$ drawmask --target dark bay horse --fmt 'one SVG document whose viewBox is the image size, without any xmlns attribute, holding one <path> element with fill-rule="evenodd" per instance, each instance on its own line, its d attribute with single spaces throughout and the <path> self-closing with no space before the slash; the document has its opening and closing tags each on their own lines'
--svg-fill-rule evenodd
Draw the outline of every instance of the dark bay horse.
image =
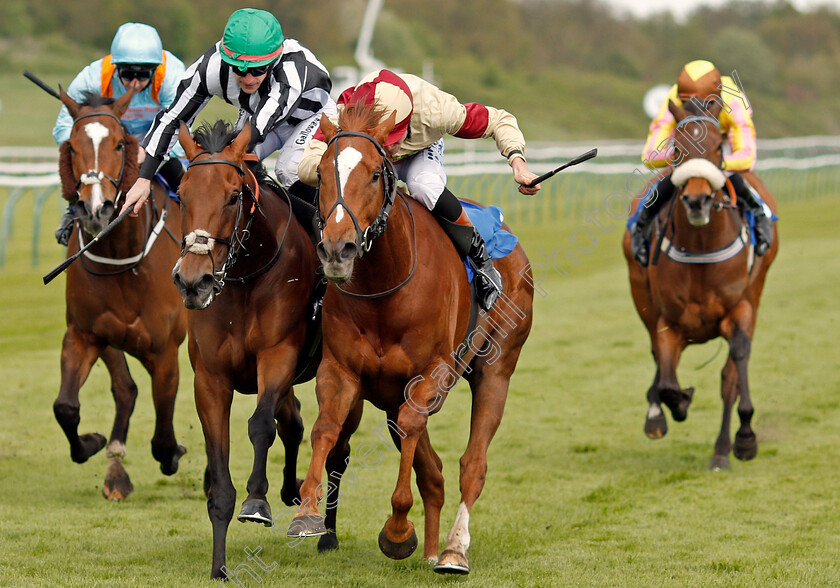
<svg viewBox="0 0 840 588">
<path fill-rule="evenodd" d="M 107 448 L 109 464 L 103 488 L 105 498 L 122 499 L 134 489 L 122 463 L 130 417 L 134 409 L 138 389 L 129 372 L 124 352 L 136 357 L 151 375 L 156 422 L 151 451 L 166 476 L 174 474 L 185 448 L 177 443 L 173 427 L 173 415 L 179 377 L 178 348 L 186 334 L 186 315 L 175 288 L 168 283 L 167 275 L 180 254 L 176 236 L 180 231 L 180 214 L 177 206 L 168 206 L 168 194 L 157 182 L 145 215 L 126 219 L 68 268 L 66 282 L 66 332 L 62 343 L 60 392 L 54 404 L 54 413 L 70 444 L 72 461 L 83 463 L 106 446 L 106 438 L 99 433 L 77 434 L 80 421 L 79 391 L 96 360 L 101 357 L 109 372 L 117 411 Z M 102 230 L 116 215 L 119 200 L 137 178 L 138 141 L 123 128 L 120 119 L 132 97 L 131 91 L 115 101 L 90 94 L 80 105 L 62 90 L 61 99 L 75 120 L 70 139 L 61 145 L 59 166 L 63 198 L 75 203 L 78 228 L 73 233 L 68 246 L 68 256 L 77 252 L 81 245 Z"/>
<path fill-rule="evenodd" d="M 300 492 L 302 503 L 289 528 L 289 536 L 323 535 L 334 531 L 330 508 L 338 500 L 328 500 L 327 520 L 321 518 L 317 503 L 324 487 L 320 486 L 325 464 L 329 473 L 328 496 L 337 496 L 339 483 L 349 460 L 349 438 L 358 425 L 363 399 L 386 412 L 388 428 L 401 454 L 397 484 L 391 500 L 392 513 L 379 536 L 379 546 L 385 555 L 397 559 L 408 557 L 419 543 L 408 514 L 413 502 L 410 483 L 412 465 L 425 509 L 425 559 L 437 562 L 436 572 L 468 573 L 469 514 L 485 483 L 487 448 L 501 421 L 510 379 L 531 326 L 533 294 L 526 255 L 521 247 L 494 263 L 504 279 L 504 295 L 489 314 L 481 312 L 475 336 L 467 343 L 472 298 L 463 263 L 446 234 L 423 206 L 397 192 L 394 171 L 381 146 L 393 126 L 394 117 L 378 125 L 382 112 L 361 104 L 345 107 L 336 128 L 325 116 L 320 124 L 329 146 L 319 165 L 322 239 L 317 248 L 329 284 L 323 306 L 324 351 L 316 380 L 319 414 L 312 431 L 313 458 Z M 469 443 L 460 463 L 461 499 L 454 524 L 438 561 L 440 512 L 444 501 L 442 463 L 432 447 L 426 426 L 429 415 L 439 410 L 448 391 L 462 374 L 469 382 L 473 396 Z"/>
<path fill-rule="evenodd" d="M 182 256 L 171 274 L 188 310 L 189 354 L 195 374 L 194 385 L 196 406 L 204 432 L 208 461 L 205 485 L 213 534 L 212 578 L 226 578 L 225 549 L 227 529 L 232 518 L 236 496 L 229 469 L 230 411 L 234 390 L 257 395 L 256 408 L 248 423 L 249 436 L 254 448 L 254 462 L 239 520 L 272 525 L 266 469 L 268 451 L 278 434 L 285 446 L 285 465 L 281 499 L 289 506 L 299 497 L 296 465 L 299 446 L 303 436 L 303 426 L 292 382 L 312 379 L 319 355 L 307 353 L 318 346 L 313 339 L 312 302 L 318 262 L 311 239 L 291 211 L 289 201 L 253 174 L 243 163 L 252 132 L 248 124 L 238 135 L 223 120 L 211 125 L 202 125 L 192 139 L 186 126 L 181 126 L 180 141 L 191 163 L 180 184 L 184 239 Z"/>
<path fill-rule="evenodd" d="M 676 369 L 681 354 L 687 345 L 705 342 L 723 336 L 729 343 L 729 356 L 722 372 L 723 419 L 709 469 L 729 468 L 731 410 L 737 398 L 741 426 L 735 435 L 734 455 L 741 460 L 750 460 L 757 454 L 757 441 L 751 426 L 753 412 L 747 368 L 760 298 L 768 270 L 778 251 L 778 235 L 775 225 L 773 246 L 761 257 L 753 257 L 742 215 L 731 202 L 726 177 L 720 169 L 722 158 L 722 138 L 717 119 L 721 106 L 717 105 L 708 115 L 695 115 L 671 103 L 670 108 L 677 122 L 675 140 L 677 165 L 672 176 L 674 184 L 681 187 L 678 198 L 663 208 L 658 220 L 659 229 L 652 245 L 650 267 L 642 267 L 631 255 L 629 232 L 624 234 L 623 247 L 628 265 L 632 296 L 637 310 L 649 333 L 657 373 L 647 395 L 649 405 L 644 429 L 649 438 L 660 438 L 667 433 L 667 421 L 660 404 L 667 405 L 676 421 L 685 420 L 694 388 L 681 389 L 677 379 Z M 746 171 L 743 176 L 759 193 L 767 205 L 776 212 L 775 200 L 758 177 Z"/>
</svg>

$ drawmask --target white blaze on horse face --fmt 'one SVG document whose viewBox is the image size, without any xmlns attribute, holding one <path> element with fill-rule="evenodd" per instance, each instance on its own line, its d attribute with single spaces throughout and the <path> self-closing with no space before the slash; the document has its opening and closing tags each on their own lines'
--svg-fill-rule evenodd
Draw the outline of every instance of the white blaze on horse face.
<svg viewBox="0 0 840 588">
<path fill-rule="evenodd" d="M 94 165 L 93 170 L 97 172 L 99 171 L 98 155 L 100 146 L 103 139 L 109 135 L 109 131 L 106 126 L 98 122 L 91 122 L 84 126 L 85 132 L 92 142 L 94 151 Z M 94 183 L 91 189 L 91 210 L 94 212 L 99 209 L 104 202 L 101 183 Z"/>
<path fill-rule="evenodd" d="M 362 155 L 359 151 L 352 147 L 347 147 L 340 152 L 337 158 L 336 163 L 338 171 L 340 186 L 339 184 L 340 194 L 344 194 L 347 181 L 351 173 L 356 167 L 362 159 Z M 339 204 L 336 208 L 336 215 L 335 219 L 336 223 L 340 222 L 344 216 L 343 206 Z"/>
</svg>

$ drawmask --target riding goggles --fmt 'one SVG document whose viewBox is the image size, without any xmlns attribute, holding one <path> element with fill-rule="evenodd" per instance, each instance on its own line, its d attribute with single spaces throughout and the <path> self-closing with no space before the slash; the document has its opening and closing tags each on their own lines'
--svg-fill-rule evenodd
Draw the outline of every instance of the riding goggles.
<svg viewBox="0 0 840 588">
<path fill-rule="evenodd" d="M 147 68 L 140 68 L 124 67 L 119 69 L 119 77 L 123 80 L 130 81 L 137 80 L 142 82 L 149 80 L 152 76 L 154 70 Z"/>
<path fill-rule="evenodd" d="M 240 67 L 231 65 L 234 74 L 238 77 L 246 77 L 250 73 L 254 77 L 258 77 L 264 75 L 273 66 L 274 62 L 271 63 L 254 67 Z"/>
</svg>

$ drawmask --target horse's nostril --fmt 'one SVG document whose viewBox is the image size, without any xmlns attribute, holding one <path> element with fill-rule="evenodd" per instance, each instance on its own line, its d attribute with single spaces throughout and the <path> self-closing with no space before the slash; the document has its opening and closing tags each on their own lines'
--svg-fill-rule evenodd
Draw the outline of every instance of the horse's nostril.
<svg viewBox="0 0 840 588">
<path fill-rule="evenodd" d="M 327 253 L 326 248 L 323 243 L 323 240 L 316 245 L 316 251 L 317 255 L 322 262 L 328 259 Z"/>
<path fill-rule="evenodd" d="M 100 218 L 108 218 L 114 214 L 115 208 L 114 204 L 110 201 L 106 201 L 100 208 L 98 213 Z"/>
<path fill-rule="evenodd" d="M 358 247 L 355 243 L 351 242 L 347 242 L 343 247 L 341 253 L 341 259 L 345 261 L 352 259 L 356 255 L 358 251 Z"/>
</svg>

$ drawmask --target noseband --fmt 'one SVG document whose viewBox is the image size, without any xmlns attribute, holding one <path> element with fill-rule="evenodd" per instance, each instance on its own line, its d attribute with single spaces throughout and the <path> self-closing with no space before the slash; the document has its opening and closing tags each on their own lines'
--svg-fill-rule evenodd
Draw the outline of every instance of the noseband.
<svg viewBox="0 0 840 588">
<path fill-rule="evenodd" d="M 338 206 L 342 206 L 347 212 L 353 222 L 356 233 L 356 243 L 359 259 L 371 248 L 373 240 L 385 231 L 389 215 L 397 194 L 397 177 L 393 164 L 389 159 L 382 146 L 371 136 L 365 133 L 346 131 L 336 134 L 326 145 L 334 145 L 334 154 L 336 185 L 336 201 L 325 217 L 329 218 Z M 339 154 L 337 140 L 342 137 L 360 137 L 372 142 L 383 159 L 380 171 L 383 185 L 384 201 L 374 221 L 363 231 L 356 217 L 343 198 L 338 166 L 338 158 Z M 316 214 L 316 225 L 322 238 L 325 225 L 325 218 L 321 214 L 319 205 Z M 320 179 L 319 177 L 318 193 L 320 194 Z"/>
<path fill-rule="evenodd" d="M 75 187 L 77 199 L 78 200 L 80 196 L 79 190 L 82 185 L 101 185 L 103 179 L 107 179 L 113 184 L 117 193 L 114 202 L 116 208 L 123 194 L 119 187 L 122 181 L 126 163 L 125 142 L 121 141 L 119 145 L 122 152 L 121 165 L 118 178 L 115 179 L 101 171 L 92 169 L 80 175 Z M 112 118 L 117 121 L 124 134 L 126 131 L 120 118 L 113 114 L 108 112 L 94 112 L 86 114 L 80 116 L 74 120 L 73 127 L 81 120 L 87 118 L 106 116 Z"/>
</svg>

